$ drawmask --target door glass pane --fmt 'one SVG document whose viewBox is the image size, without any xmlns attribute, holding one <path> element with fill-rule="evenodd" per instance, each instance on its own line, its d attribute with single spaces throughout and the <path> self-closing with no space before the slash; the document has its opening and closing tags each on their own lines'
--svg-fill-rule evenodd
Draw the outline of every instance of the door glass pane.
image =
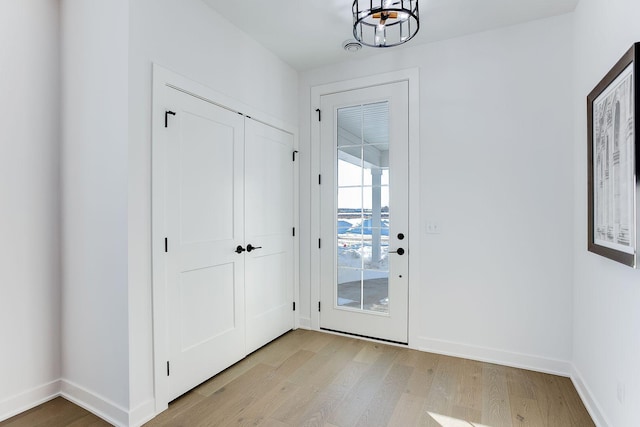
<svg viewBox="0 0 640 427">
<path fill-rule="evenodd" d="M 336 301 L 337 307 L 388 313 L 388 284 L 389 270 L 387 258 L 389 235 L 389 147 L 388 102 L 345 107 L 338 110 L 337 185 L 337 258 L 336 263 L 338 267 Z"/>
<path fill-rule="evenodd" d="M 346 307 L 361 309 L 362 293 L 360 284 L 362 281 L 362 269 L 356 268 L 338 268 L 338 283 L 337 306 Z"/>
<path fill-rule="evenodd" d="M 362 147 L 363 132 L 362 109 L 362 105 L 357 105 L 355 106 L 346 107 L 338 109 L 338 127 L 337 131 L 338 137 L 338 147 L 349 147 L 358 149 Z"/>
<path fill-rule="evenodd" d="M 352 186 L 360 187 L 363 183 L 363 169 L 361 165 L 352 159 L 348 148 L 341 147 L 338 151 L 338 187 L 341 188 Z"/>
</svg>

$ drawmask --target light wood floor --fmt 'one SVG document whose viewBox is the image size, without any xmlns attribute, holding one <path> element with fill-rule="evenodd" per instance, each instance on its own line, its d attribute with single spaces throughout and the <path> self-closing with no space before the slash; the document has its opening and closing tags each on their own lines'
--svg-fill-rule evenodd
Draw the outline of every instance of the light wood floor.
<svg viewBox="0 0 640 427">
<path fill-rule="evenodd" d="M 322 426 L 326 427 L 379 426 L 440 426 L 444 427 L 563 426 L 589 427 L 594 425 L 570 380 L 562 377 L 452 357 L 443 356 L 311 331 L 297 330 L 287 334 L 244 359 L 170 404 L 169 409 L 147 423 L 148 427 L 162 426 L 181 427 L 238 425 L 245 426 Z M 41 426 L 102 426 L 107 424 L 61 398 L 48 403 L 0 424 L 4 427 Z"/>
</svg>

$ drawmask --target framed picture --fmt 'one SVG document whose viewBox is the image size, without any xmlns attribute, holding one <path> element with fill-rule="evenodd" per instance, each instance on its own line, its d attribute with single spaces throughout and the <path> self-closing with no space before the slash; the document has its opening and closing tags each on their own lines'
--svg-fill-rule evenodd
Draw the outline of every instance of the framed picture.
<svg viewBox="0 0 640 427">
<path fill-rule="evenodd" d="M 638 168 L 638 158 L 639 150 L 636 142 L 639 129 L 637 119 L 637 104 L 639 89 L 637 82 L 638 72 L 637 68 L 640 43 L 636 43 L 631 47 L 587 97 L 588 123 L 588 250 L 592 252 L 637 269 L 638 228 L 638 203 L 640 186 Z"/>
</svg>

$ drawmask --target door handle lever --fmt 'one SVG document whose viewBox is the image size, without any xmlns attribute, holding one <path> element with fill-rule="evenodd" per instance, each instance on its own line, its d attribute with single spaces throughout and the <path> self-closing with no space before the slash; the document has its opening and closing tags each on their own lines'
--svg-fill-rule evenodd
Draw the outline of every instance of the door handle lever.
<svg viewBox="0 0 640 427">
<path fill-rule="evenodd" d="M 394 253 L 393 254 L 403 255 L 405 252 L 405 250 L 403 248 L 399 248 L 395 251 L 391 251 L 387 252 L 390 254 Z"/>
<path fill-rule="evenodd" d="M 238 245 L 235 250 L 234 252 L 237 252 L 235 253 L 240 254 L 246 250 L 240 245 Z"/>
<path fill-rule="evenodd" d="M 250 244 L 248 244 L 247 247 L 247 252 L 251 252 L 251 251 L 262 248 L 261 246 L 253 246 Z"/>
</svg>

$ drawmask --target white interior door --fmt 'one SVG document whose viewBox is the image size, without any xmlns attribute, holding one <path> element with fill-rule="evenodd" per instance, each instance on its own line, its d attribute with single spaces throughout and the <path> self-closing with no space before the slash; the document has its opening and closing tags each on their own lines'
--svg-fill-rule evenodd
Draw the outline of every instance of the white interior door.
<svg viewBox="0 0 640 427">
<path fill-rule="evenodd" d="M 321 295 L 320 328 L 402 343 L 408 342 L 408 253 L 409 249 L 408 218 L 408 81 L 394 83 L 321 96 L 321 165 L 322 173 L 321 196 Z"/>
<path fill-rule="evenodd" d="M 167 277 L 167 294 L 169 359 L 169 400 L 175 398 L 244 357 L 245 351 L 244 275 L 245 259 L 244 253 L 235 253 L 235 247 L 244 245 L 243 215 L 244 157 L 244 117 L 174 89 L 166 88 L 168 102 L 176 116 L 169 116 L 170 125 L 167 129 L 166 183 Z"/>
<path fill-rule="evenodd" d="M 293 233 L 294 217 L 294 173 L 292 155 L 294 148 L 293 135 L 250 119 L 245 120 L 245 237 L 247 253 L 245 262 L 246 332 L 247 353 L 251 352 L 291 329 L 294 323 L 293 301 L 294 271 Z"/>
</svg>

